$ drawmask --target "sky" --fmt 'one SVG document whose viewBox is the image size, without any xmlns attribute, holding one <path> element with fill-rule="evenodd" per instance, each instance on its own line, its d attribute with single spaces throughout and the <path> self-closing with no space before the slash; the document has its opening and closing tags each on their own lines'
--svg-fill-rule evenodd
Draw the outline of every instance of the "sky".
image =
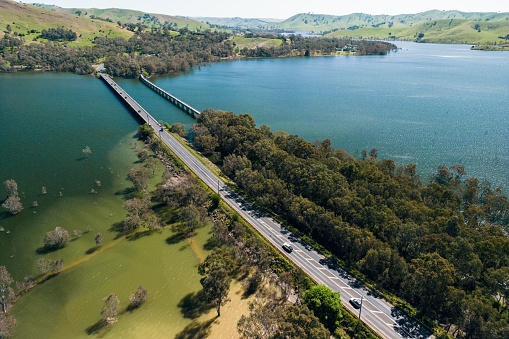
<svg viewBox="0 0 509 339">
<path fill-rule="evenodd" d="M 254 18 L 271 18 L 286 19 L 296 14 L 307 13 L 342 15 L 354 13 L 379 14 L 412 14 L 434 9 L 445 10 L 458 10 L 466 12 L 509 12 L 509 1 L 505 0 L 347 0 L 253 0 L 249 1 L 231 0 L 177 0 L 171 1 L 149 0 L 34 0 L 36 2 L 68 8 L 119 8 L 139 10 L 144 12 L 193 17 L 231 17 Z"/>
</svg>

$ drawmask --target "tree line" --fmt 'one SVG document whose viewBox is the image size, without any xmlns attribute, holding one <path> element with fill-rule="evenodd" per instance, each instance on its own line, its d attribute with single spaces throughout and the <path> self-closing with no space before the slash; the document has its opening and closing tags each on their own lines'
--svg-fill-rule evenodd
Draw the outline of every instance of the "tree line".
<svg viewBox="0 0 509 339">
<path fill-rule="evenodd" d="M 405 299 L 418 309 L 419 316 L 430 320 L 458 338 L 506 338 L 509 333 L 508 287 L 509 273 L 509 240 L 506 233 L 509 223 L 509 201 L 499 188 L 492 188 L 489 182 L 467 177 L 462 165 L 440 166 L 430 180 L 422 181 L 418 175 L 414 163 L 399 167 L 391 160 L 379 159 L 376 149 L 362 153 L 362 159 L 357 159 L 340 149 L 334 149 L 329 140 L 310 143 L 299 137 L 282 132 L 271 132 L 267 125 L 257 128 L 251 116 L 219 111 L 206 110 L 198 118 L 198 122 L 191 130 L 195 145 L 222 167 L 222 171 L 261 206 L 281 216 L 292 226 L 324 247 L 349 267 L 358 271 L 379 286 Z"/>
<path fill-rule="evenodd" d="M 51 41 L 40 43 L 27 43 L 21 38 L 5 34 L 0 41 L 0 72 L 12 72 L 24 69 L 28 70 L 65 71 L 88 75 L 94 71 L 92 65 L 103 61 L 108 73 L 112 75 L 133 78 L 142 73 L 147 75 L 183 72 L 197 66 L 225 59 L 244 57 L 261 57 L 292 56 L 321 54 L 325 55 L 334 53 L 348 46 L 355 46 L 356 52 L 362 55 L 385 54 L 397 47 L 391 44 L 380 42 L 331 38 L 305 38 L 293 35 L 289 37 L 277 36 L 284 41 L 281 46 L 268 48 L 262 47 L 251 49 L 244 48 L 237 53 L 230 34 L 226 32 L 208 30 L 201 32 L 192 32 L 185 27 L 176 32 L 166 25 L 161 29 L 154 29 L 146 32 L 141 25 L 130 39 L 118 38 L 96 37 L 91 47 L 72 47 L 58 41 L 72 41 L 76 39 L 76 32 L 62 28 L 43 30 L 41 36 Z"/>
<path fill-rule="evenodd" d="M 250 49 L 246 47 L 240 50 L 240 55 L 247 57 L 279 57 L 300 56 L 323 55 L 331 55 L 343 51 L 350 51 L 354 52 L 358 55 L 385 55 L 392 50 L 396 50 L 398 48 L 393 44 L 378 41 L 362 40 L 356 40 L 344 38 L 316 37 L 304 37 L 292 34 L 288 36 L 280 35 L 257 35 L 255 36 L 274 38 L 282 40 L 282 44 L 277 47 L 264 47 L 262 46 Z"/>
</svg>

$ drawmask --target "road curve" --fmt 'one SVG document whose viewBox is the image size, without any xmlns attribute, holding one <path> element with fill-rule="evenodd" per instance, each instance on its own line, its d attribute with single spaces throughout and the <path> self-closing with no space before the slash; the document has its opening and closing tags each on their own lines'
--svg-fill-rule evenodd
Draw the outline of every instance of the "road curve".
<svg viewBox="0 0 509 339">
<path fill-rule="evenodd" d="M 433 338 L 430 331 L 419 325 L 403 312 L 377 296 L 366 288 L 365 286 L 339 267 L 333 267 L 328 260 L 295 235 L 284 228 L 270 217 L 259 211 L 235 192 L 211 171 L 168 132 L 162 129 L 158 122 L 140 105 L 109 77 L 101 73 L 101 77 L 118 96 L 144 121 L 148 123 L 160 138 L 196 175 L 214 191 L 219 193 L 224 201 L 237 212 L 274 246 L 317 282 L 326 285 L 335 291 L 339 291 L 343 305 L 355 314 L 360 312 L 349 303 L 350 298 L 363 298 L 361 320 L 383 338 Z M 294 249 L 293 253 L 288 253 L 282 249 L 282 244 L 286 242 L 291 243 Z"/>
</svg>

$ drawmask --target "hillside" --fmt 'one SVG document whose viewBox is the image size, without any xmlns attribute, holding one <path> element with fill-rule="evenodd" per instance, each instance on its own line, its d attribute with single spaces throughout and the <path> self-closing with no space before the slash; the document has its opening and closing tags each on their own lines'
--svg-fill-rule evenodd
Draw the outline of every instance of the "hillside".
<svg viewBox="0 0 509 339">
<path fill-rule="evenodd" d="M 420 42 L 482 44 L 491 43 L 502 44 L 508 40 L 500 37 L 506 37 L 509 33 L 509 13 L 468 13 L 456 11 L 442 11 L 434 10 L 416 14 L 404 14 L 392 16 L 386 15 L 371 15 L 359 13 L 342 16 L 336 16 L 313 14 L 298 14 L 278 24 L 281 29 L 300 31 L 309 31 L 339 37 L 368 38 L 422 41 Z"/>
<path fill-rule="evenodd" d="M 275 29 L 277 23 L 281 22 L 284 20 L 276 19 L 268 19 L 260 18 L 262 19 L 250 18 L 242 18 L 238 17 L 230 18 L 224 17 L 226 18 L 202 17 L 197 17 L 193 19 L 212 25 L 220 26 L 224 26 L 230 28 L 250 29 L 254 28 L 261 29 Z"/>
<path fill-rule="evenodd" d="M 71 29 L 76 32 L 78 37 L 76 41 L 70 44 L 90 45 L 95 37 L 119 37 L 128 38 L 134 34 L 118 27 L 113 23 L 97 20 L 92 20 L 79 17 L 75 15 L 71 15 L 27 4 L 23 4 L 8 0 L 0 0 L 0 37 L 3 37 L 5 33 L 11 29 L 11 35 L 17 35 L 22 37 L 28 42 L 35 41 L 46 41 L 43 39 L 37 39 L 43 29 L 63 27 L 66 29 Z"/>
<path fill-rule="evenodd" d="M 509 13 L 472 13 L 456 11 L 445 11 L 434 10 L 415 14 L 385 15 L 372 15 L 361 13 L 356 13 L 340 16 L 304 13 L 293 16 L 283 21 L 264 19 L 218 18 L 196 18 L 202 21 L 211 24 L 233 28 L 296 32 L 311 32 L 336 37 L 369 38 L 388 40 L 406 40 L 439 43 L 496 44 L 506 44 L 509 40 L 503 38 L 509 36 Z"/>
<path fill-rule="evenodd" d="M 210 28 L 208 24 L 195 20 L 183 17 L 158 14 L 146 13 L 139 11 L 127 9 L 111 8 L 106 9 L 88 8 L 64 8 L 55 6 L 37 5 L 43 8 L 47 8 L 57 12 L 75 15 L 78 15 L 83 18 L 100 18 L 106 20 L 110 20 L 115 23 L 119 21 L 123 24 L 129 23 L 134 24 L 138 23 L 149 26 L 161 26 L 167 24 L 171 26 L 175 29 L 187 28 L 191 30 L 204 30 Z"/>
</svg>

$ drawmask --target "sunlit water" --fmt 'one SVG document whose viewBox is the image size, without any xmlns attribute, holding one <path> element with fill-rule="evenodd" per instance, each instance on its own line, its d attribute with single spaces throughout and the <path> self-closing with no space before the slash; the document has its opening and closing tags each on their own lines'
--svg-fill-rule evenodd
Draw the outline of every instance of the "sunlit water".
<svg viewBox="0 0 509 339">
<path fill-rule="evenodd" d="M 449 166 L 458 163 L 464 164 L 469 175 L 487 179 L 498 185 L 509 186 L 509 53 L 473 51 L 466 45 L 440 45 L 397 42 L 401 49 L 386 56 L 344 57 L 332 57 L 246 60 L 213 64 L 183 75 L 153 78 L 153 82 L 199 109 L 212 108 L 251 114 L 259 125 L 266 124 L 273 130 L 284 130 L 312 141 L 330 138 L 335 148 L 342 148 L 359 157 L 362 149 L 378 148 L 380 157 L 394 159 L 399 166 L 411 162 L 417 164 L 419 172 L 424 180 L 441 164 Z M 190 119 L 155 94 L 148 93 L 142 84 L 134 79 L 120 82 L 142 103 L 164 121 L 181 121 L 188 124 Z"/>
</svg>

